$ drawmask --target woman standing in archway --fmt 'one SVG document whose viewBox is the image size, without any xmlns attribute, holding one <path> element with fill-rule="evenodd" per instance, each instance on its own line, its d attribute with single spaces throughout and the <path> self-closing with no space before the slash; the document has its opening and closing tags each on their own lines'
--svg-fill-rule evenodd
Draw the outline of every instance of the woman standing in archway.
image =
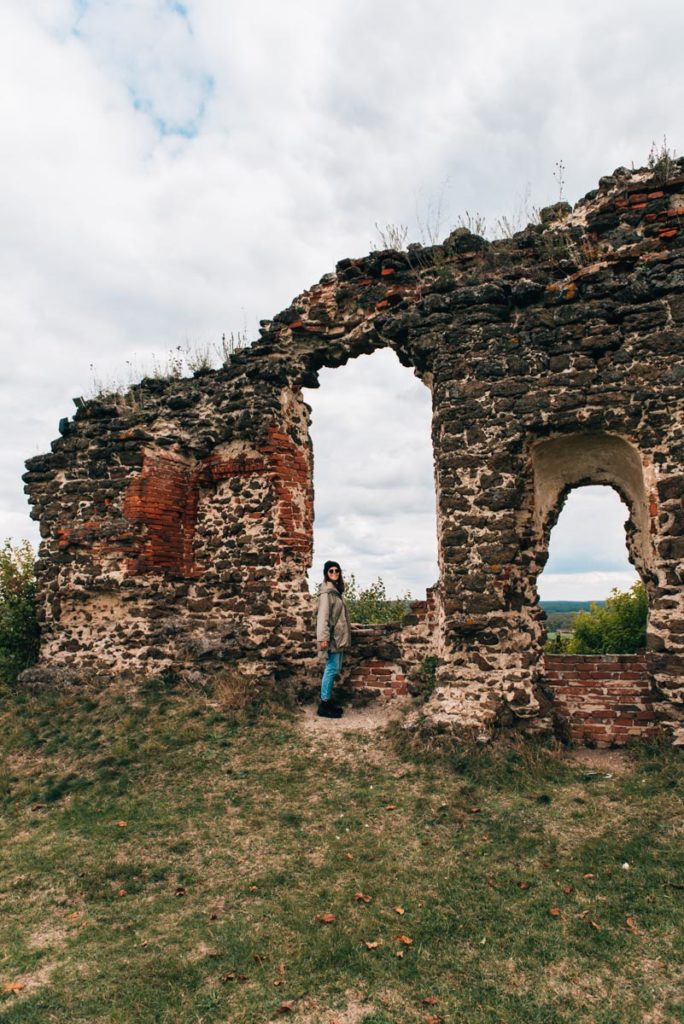
<svg viewBox="0 0 684 1024">
<path fill-rule="evenodd" d="M 317 640 L 319 649 L 327 655 L 321 682 L 321 698 L 317 714 L 322 717 L 339 718 L 343 714 L 342 709 L 333 704 L 331 699 L 334 681 L 341 671 L 344 652 L 351 644 L 351 629 L 346 606 L 343 599 L 344 585 L 340 564 L 330 560 L 324 564 L 324 580 L 319 593 L 317 620 Z"/>
</svg>

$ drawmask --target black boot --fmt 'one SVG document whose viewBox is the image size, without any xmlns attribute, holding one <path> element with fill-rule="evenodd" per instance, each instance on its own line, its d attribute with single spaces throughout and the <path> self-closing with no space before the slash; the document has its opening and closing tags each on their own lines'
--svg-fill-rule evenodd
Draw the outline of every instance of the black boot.
<svg viewBox="0 0 684 1024">
<path fill-rule="evenodd" d="M 321 700 L 318 707 L 317 716 L 338 719 L 343 715 L 343 709 L 335 705 L 329 700 Z"/>
</svg>

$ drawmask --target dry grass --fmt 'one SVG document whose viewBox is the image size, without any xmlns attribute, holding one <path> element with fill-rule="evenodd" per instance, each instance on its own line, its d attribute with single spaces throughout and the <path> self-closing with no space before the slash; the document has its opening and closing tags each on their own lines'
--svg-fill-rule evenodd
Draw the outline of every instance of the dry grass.
<svg viewBox="0 0 684 1024">
<path fill-rule="evenodd" d="M 5 695 L 0 743 L 7 758 L 0 830 L 0 987 L 19 980 L 25 988 L 0 994 L 1 1017 L 12 1024 L 106 1021 L 110 1024 L 258 1024 L 280 1019 L 279 1004 L 292 1002 L 291 1018 L 311 1024 L 423 1024 L 428 1016 L 489 1024 L 640 1024 L 646 1018 L 672 1024 L 681 1016 L 682 928 L 681 761 L 658 749 L 625 759 L 621 772 L 570 762 L 561 752 L 519 742 L 490 751 L 410 749 L 397 733 L 364 728 L 335 735 L 280 708 L 233 707 L 233 692 L 201 694 L 162 686 L 103 694 Z"/>
</svg>

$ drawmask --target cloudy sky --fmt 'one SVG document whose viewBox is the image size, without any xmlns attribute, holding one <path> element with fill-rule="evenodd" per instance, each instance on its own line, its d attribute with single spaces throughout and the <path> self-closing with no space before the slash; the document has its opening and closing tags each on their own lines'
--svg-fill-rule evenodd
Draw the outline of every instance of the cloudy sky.
<svg viewBox="0 0 684 1024">
<path fill-rule="evenodd" d="M 617 165 L 644 164 L 653 139 L 678 147 L 684 88 L 681 55 L 684 9 L 678 0 L 601 0 L 464 3 L 459 0 L 289 0 L 25 0 L 0 2 L 0 101 L 2 105 L 0 331 L 3 361 L 0 457 L 0 537 L 36 539 L 19 480 L 24 458 L 47 449 L 74 396 L 92 393 L 95 383 L 134 378 L 178 346 L 214 346 L 225 331 L 255 336 L 258 319 L 270 317 L 346 255 L 364 255 L 378 239 L 374 225 L 406 224 L 410 238 L 445 235 L 464 213 L 514 217 L 527 195 L 538 206 L 559 198 L 558 162 L 564 163 L 564 196 L 574 202 Z M 430 402 L 421 384 L 383 352 L 326 375 L 311 400 L 317 461 L 317 558 L 332 550 L 363 583 L 381 573 L 390 590 L 418 592 L 434 580 L 434 501 L 427 445 Z M 568 502 L 565 540 L 558 529 L 541 592 L 548 597 L 601 597 L 611 585 L 630 583 L 619 521 L 599 489 Z M 350 444 L 334 467 L 324 445 L 340 425 Z M 397 455 L 409 444 L 416 460 Z"/>
</svg>

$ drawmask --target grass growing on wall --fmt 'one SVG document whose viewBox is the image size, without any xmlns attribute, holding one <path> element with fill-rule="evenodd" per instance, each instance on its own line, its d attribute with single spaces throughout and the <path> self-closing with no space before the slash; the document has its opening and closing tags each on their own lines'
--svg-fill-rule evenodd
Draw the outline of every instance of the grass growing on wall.
<svg viewBox="0 0 684 1024">
<path fill-rule="evenodd" d="M 29 696 L 5 689 L 0 701 L 0 1018 L 12 1024 L 85 1021 L 112 1024 L 236 1024 L 277 1020 L 386 1024 L 422 1022 L 639 1024 L 648 1019 L 673 1023 L 684 1013 L 682 760 L 657 747 L 632 754 L 622 773 L 572 764 L 554 752 L 523 743 L 497 750 L 413 754 L 404 739 L 385 733 L 319 733 L 303 730 L 294 711 L 231 712 L 214 696 L 189 693 L 161 680 L 137 694 L 119 688 L 102 695 L 85 690 Z"/>
</svg>

